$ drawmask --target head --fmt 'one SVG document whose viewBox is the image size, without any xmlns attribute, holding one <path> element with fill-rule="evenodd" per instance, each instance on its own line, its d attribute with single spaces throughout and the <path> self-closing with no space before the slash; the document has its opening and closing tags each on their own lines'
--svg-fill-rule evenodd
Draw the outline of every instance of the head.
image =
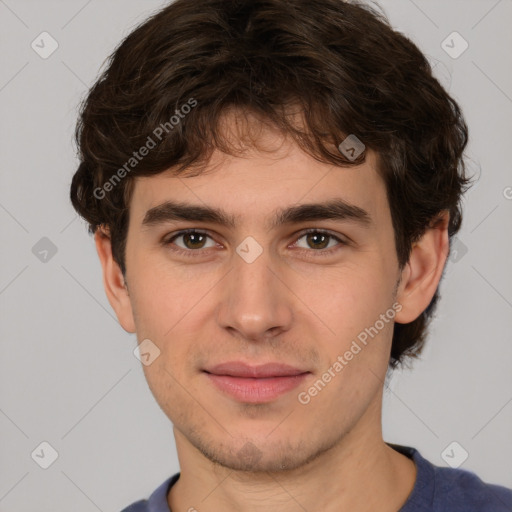
<svg viewBox="0 0 512 512">
<path fill-rule="evenodd" d="M 144 370 L 154 396 L 180 432 L 210 458 L 235 468 L 241 459 L 232 455 L 249 441 L 257 446 L 274 425 L 290 395 L 272 403 L 234 403 L 210 388 L 205 368 L 229 360 L 290 363 L 308 372 L 307 389 L 330 367 L 332 383 L 307 404 L 295 402 L 297 423 L 272 433 L 276 445 L 261 457 L 261 469 L 299 464 L 326 449 L 372 410 L 375 417 L 384 371 L 420 353 L 434 309 L 450 239 L 459 230 L 461 221 L 460 199 L 468 183 L 462 159 L 468 132 L 459 107 L 436 80 L 423 53 L 368 6 L 336 0 L 205 0 L 199 10 L 194 2 L 177 0 L 139 26 L 119 45 L 83 104 L 76 134 L 81 159 L 70 189 L 73 205 L 95 234 L 108 296 L 123 328 L 157 345 L 162 355 Z M 311 421 L 333 408 L 352 411 L 332 423 L 329 432 L 312 433 Z M 218 400 L 221 424 L 237 412 L 238 421 L 216 425 L 193 399 Z M 365 146 L 361 153 L 339 151 L 339 144 L 354 134 Z M 332 368 L 338 356 L 350 350 L 357 353 L 341 371 Z M 176 235 L 189 227 L 203 233 Z M 359 339 L 360 353 L 350 347 Z"/>
</svg>

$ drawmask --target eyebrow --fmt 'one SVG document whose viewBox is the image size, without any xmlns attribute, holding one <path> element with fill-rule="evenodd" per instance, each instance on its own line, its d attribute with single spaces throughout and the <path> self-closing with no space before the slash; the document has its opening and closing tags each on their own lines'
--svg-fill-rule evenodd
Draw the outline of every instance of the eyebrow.
<svg viewBox="0 0 512 512">
<path fill-rule="evenodd" d="M 325 220 L 329 219 L 354 221 L 366 228 L 372 224 L 372 218 L 367 211 L 340 198 L 336 198 L 323 203 L 306 203 L 277 210 L 267 227 L 272 229 L 281 225 L 317 220 Z M 235 229 L 237 217 L 229 214 L 221 209 L 213 207 L 171 201 L 167 201 L 147 211 L 142 222 L 143 226 L 153 226 L 172 221 L 209 222 Z"/>
</svg>

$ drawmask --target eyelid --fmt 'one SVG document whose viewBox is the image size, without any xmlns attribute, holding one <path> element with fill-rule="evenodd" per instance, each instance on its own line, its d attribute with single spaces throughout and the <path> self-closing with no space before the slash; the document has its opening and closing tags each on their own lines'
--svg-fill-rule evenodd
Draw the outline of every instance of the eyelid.
<svg viewBox="0 0 512 512">
<path fill-rule="evenodd" d="M 188 234 L 196 234 L 203 235 L 209 238 L 217 243 L 211 233 L 207 230 L 193 228 L 185 229 L 167 235 L 162 238 L 161 243 L 165 246 L 169 246 L 173 243 L 175 239 Z M 185 253 L 189 254 L 194 253 L 199 253 L 203 252 L 208 249 L 213 249 L 211 247 L 204 249 L 199 249 L 195 250 L 191 249 L 184 249 L 178 246 L 177 248 L 173 248 L 172 250 L 179 253 Z"/>
<path fill-rule="evenodd" d="M 349 243 L 349 238 L 339 233 L 336 233 L 330 230 L 322 228 L 307 228 L 297 232 L 292 236 L 299 238 L 308 234 L 313 233 L 317 233 L 326 235 L 339 241 L 345 243 Z"/>
<path fill-rule="evenodd" d="M 293 234 L 294 240 L 292 246 L 296 244 L 299 240 L 310 233 L 323 234 L 337 241 L 337 245 L 328 249 L 318 249 L 320 250 L 311 249 L 297 248 L 298 251 L 310 253 L 329 254 L 337 250 L 341 246 L 345 246 L 350 243 L 348 237 L 335 234 L 329 230 L 318 228 L 308 228 L 299 231 Z M 193 233 L 203 235 L 214 241 L 215 240 L 210 231 L 196 228 L 188 228 L 171 234 L 170 236 L 166 235 L 162 240 L 162 245 L 166 246 L 170 246 L 176 238 L 184 235 Z M 188 255 L 198 255 L 213 247 L 211 247 L 204 249 L 184 249 L 180 247 L 171 249 L 175 252 Z"/>
<path fill-rule="evenodd" d="M 349 241 L 343 236 L 337 233 L 335 234 L 329 230 L 324 229 L 320 228 L 307 228 L 309 229 L 302 230 L 295 234 L 294 233 L 295 242 L 291 245 L 296 245 L 300 239 L 307 235 L 311 233 L 325 235 L 332 239 L 336 240 L 338 243 L 336 246 L 325 249 L 318 249 L 320 250 L 311 249 L 297 248 L 297 250 L 310 254 L 326 255 L 330 255 L 340 249 L 340 247 L 349 245 Z"/>
</svg>

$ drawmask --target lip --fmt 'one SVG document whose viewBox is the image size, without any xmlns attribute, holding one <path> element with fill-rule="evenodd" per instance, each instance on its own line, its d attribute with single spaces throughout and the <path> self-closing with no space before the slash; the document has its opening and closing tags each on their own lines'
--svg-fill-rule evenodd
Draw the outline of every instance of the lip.
<svg viewBox="0 0 512 512">
<path fill-rule="evenodd" d="M 220 364 L 204 370 L 207 377 L 219 390 L 229 395 L 236 400 L 247 403 L 262 403 L 271 401 L 299 386 L 311 372 L 281 363 L 269 363 L 256 366 L 234 361 Z"/>
<path fill-rule="evenodd" d="M 230 361 L 213 366 L 205 369 L 206 372 L 211 374 L 225 376 L 248 378 L 259 378 L 282 377 L 296 376 L 309 371 L 289 365 L 275 362 L 258 365 L 252 365 L 239 361 Z"/>
</svg>

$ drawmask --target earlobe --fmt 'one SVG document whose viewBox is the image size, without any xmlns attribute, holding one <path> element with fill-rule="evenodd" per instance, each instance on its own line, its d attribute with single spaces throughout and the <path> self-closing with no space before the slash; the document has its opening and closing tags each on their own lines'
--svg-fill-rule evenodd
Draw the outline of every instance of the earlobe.
<svg viewBox="0 0 512 512">
<path fill-rule="evenodd" d="M 120 324 L 128 332 L 135 333 L 135 326 L 130 298 L 123 274 L 118 264 L 113 258 L 112 253 L 111 241 L 109 235 L 99 227 L 94 235 L 96 247 L 102 268 L 103 274 L 103 283 L 108 300 L 115 312 Z"/>
<path fill-rule="evenodd" d="M 401 311 L 396 314 L 395 321 L 399 323 L 409 323 L 415 320 L 428 306 L 438 287 L 449 251 L 449 242 L 448 231 L 449 215 L 447 211 L 442 213 L 417 242 L 413 245 L 409 261 L 402 271 L 400 283 L 397 294 L 397 300 L 402 306 Z"/>
</svg>

